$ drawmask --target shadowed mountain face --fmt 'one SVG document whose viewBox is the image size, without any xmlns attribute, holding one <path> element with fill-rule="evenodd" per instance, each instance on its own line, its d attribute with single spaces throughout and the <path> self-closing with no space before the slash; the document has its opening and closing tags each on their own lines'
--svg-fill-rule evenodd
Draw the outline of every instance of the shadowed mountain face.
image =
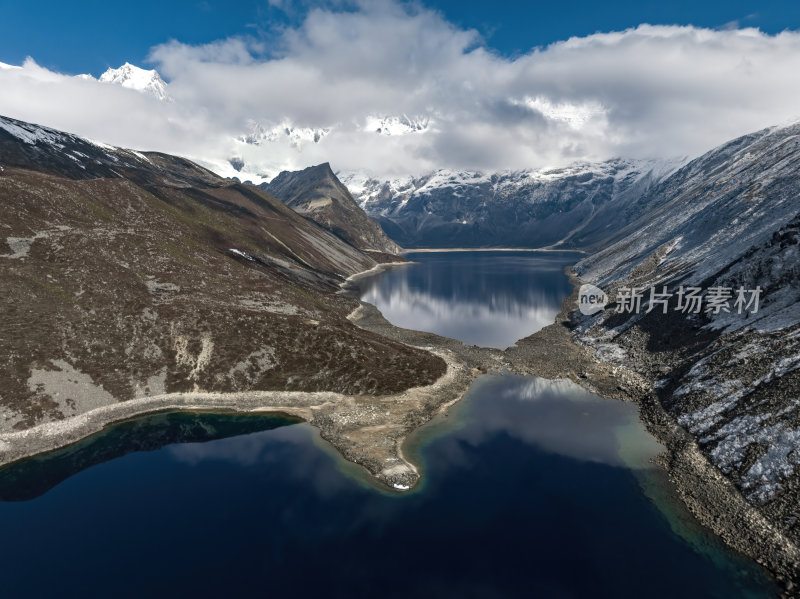
<svg viewBox="0 0 800 599">
<path fill-rule="evenodd" d="M 389 341 L 352 325 L 345 317 L 358 303 L 335 293 L 345 277 L 376 265 L 372 258 L 255 187 L 229 181 L 178 157 L 113 148 L 53 130 L 0 116 L 0 300 L 4 310 L 0 323 L 0 430 L 22 429 L 119 401 L 180 391 L 323 390 L 381 395 L 434 381 L 444 370 L 444 362 L 430 354 Z"/>
<path fill-rule="evenodd" d="M 400 248 L 386 235 L 378 224 L 365 214 L 353 198 L 348 190 L 336 177 L 327 162 L 295 172 L 284 171 L 267 184 L 262 184 L 261 187 L 299 213 L 309 218 L 354 246 L 364 250 L 396 254 Z"/>
</svg>

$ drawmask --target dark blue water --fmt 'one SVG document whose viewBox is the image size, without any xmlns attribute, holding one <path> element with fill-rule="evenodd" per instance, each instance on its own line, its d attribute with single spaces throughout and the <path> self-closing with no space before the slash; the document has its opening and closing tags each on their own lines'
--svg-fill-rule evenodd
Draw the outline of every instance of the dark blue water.
<svg viewBox="0 0 800 599">
<path fill-rule="evenodd" d="M 552 323 L 571 287 L 563 269 L 579 260 L 579 255 L 573 252 L 480 252 L 408 253 L 407 258 L 416 264 L 394 268 L 360 283 L 361 298 L 377 307 L 390 322 L 402 327 L 433 332 L 471 344 L 502 349 Z"/>
<path fill-rule="evenodd" d="M 466 398 L 413 437 L 406 450 L 421 460 L 424 474 L 421 488 L 403 495 L 375 489 L 358 468 L 341 460 L 310 426 L 262 416 L 163 414 L 125 423 L 73 447 L 0 470 L 0 597 L 503 597 L 649 597 L 772 597 L 776 590 L 761 570 L 702 532 L 671 497 L 668 486 L 647 460 L 660 449 L 639 424 L 634 405 L 597 398 L 572 384 L 525 377 L 492 375 L 479 378 Z"/>
</svg>

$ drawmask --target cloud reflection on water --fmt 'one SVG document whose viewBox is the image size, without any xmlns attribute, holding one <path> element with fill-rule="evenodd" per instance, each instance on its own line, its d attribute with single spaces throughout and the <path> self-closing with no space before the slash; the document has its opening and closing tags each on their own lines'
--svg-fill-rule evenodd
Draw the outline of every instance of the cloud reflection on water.
<svg viewBox="0 0 800 599">
<path fill-rule="evenodd" d="M 639 420 L 636 405 L 620 401 L 604 399 L 585 390 L 569 380 L 551 380 L 511 375 L 499 376 L 490 375 L 481 379 L 472 391 L 467 424 L 453 433 L 453 438 L 477 447 L 498 435 L 505 435 L 544 451 L 587 462 L 593 462 L 618 467 L 647 467 L 648 460 L 659 453 L 661 446 L 647 432 Z M 460 461 L 458 443 L 451 443 L 447 460 Z"/>
</svg>

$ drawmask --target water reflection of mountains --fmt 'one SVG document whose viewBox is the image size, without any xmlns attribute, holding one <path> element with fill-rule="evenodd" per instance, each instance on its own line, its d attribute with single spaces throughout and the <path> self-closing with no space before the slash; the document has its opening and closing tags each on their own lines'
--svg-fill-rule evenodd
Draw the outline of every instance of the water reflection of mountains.
<svg viewBox="0 0 800 599">
<path fill-rule="evenodd" d="M 418 262 L 363 281 L 360 288 L 360 298 L 375 305 L 389 321 L 398 326 L 431 332 L 471 344 L 502 349 L 552 323 L 564 297 L 570 294 L 570 285 L 563 272 L 564 267 L 575 259 L 573 255 L 551 254 L 546 255 L 502 253 L 457 253 L 409 255 L 410 259 Z"/>
<path fill-rule="evenodd" d="M 0 470 L 0 501 L 26 501 L 41 496 L 68 478 L 91 467 L 134 452 L 156 450 L 171 444 L 205 442 L 268 430 L 296 422 L 295 418 L 279 416 L 197 413 L 161 413 L 123 422 L 73 445 L 8 466 Z"/>
<path fill-rule="evenodd" d="M 509 313 L 519 313 L 528 305 L 541 303 L 559 304 L 569 286 L 563 273 L 563 268 L 575 260 L 570 256 L 557 254 L 540 257 L 533 255 L 499 255 L 491 254 L 446 254 L 442 257 L 425 256 L 421 265 L 390 272 L 394 284 L 408 292 L 420 293 L 449 302 L 478 302 Z M 387 277 L 374 277 L 364 281 L 361 293 L 370 293 L 383 289 L 388 281 Z M 412 260 L 419 260 L 421 256 L 412 254 L 408 257 Z"/>
<path fill-rule="evenodd" d="M 457 285 L 430 292 L 421 290 L 420 286 L 409 280 L 401 280 L 390 286 L 383 285 L 379 282 L 366 287 L 361 296 L 363 300 L 376 305 L 398 305 L 415 306 L 436 314 L 451 314 L 460 313 L 466 315 L 491 314 L 524 317 L 539 314 L 552 314 L 554 309 L 558 310 L 564 296 L 560 290 L 539 287 L 526 281 L 522 283 L 528 288 L 518 291 L 488 284 L 482 285 L 476 294 L 474 288 L 458 289 Z"/>
</svg>

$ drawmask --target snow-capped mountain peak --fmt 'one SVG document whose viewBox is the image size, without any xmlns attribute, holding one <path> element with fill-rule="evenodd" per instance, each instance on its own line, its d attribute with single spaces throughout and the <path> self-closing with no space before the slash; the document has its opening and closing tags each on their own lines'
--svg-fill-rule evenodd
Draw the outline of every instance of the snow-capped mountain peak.
<svg viewBox="0 0 800 599">
<path fill-rule="evenodd" d="M 156 70 L 146 70 L 126 62 L 120 67 L 116 69 L 110 68 L 98 78 L 100 82 L 116 84 L 126 88 L 150 94 L 162 101 L 170 100 L 167 90 L 167 85 Z"/>
<path fill-rule="evenodd" d="M 413 118 L 404 114 L 400 116 L 385 116 L 383 117 L 371 115 L 366 118 L 365 131 L 373 131 L 379 134 L 390 136 L 405 135 L 411 133 L 418 133 L 427 130 L 430 124 L 430 119 L 426 117 Z"/>
<path fill-rule="evenodd" d="M 298 127 L 287 119 L 277 124 L 271 125 L 255 121 L 251 121 L 248 133 L 237 138 L 242 143 L 258 146 L 267 143 L 271 143 L 283 140 L 287 140 L 290 146 L 299 150 L 305 145 L 311 143 L 319 143 L 331 130 L 327 128 Z"/>
</svg>

